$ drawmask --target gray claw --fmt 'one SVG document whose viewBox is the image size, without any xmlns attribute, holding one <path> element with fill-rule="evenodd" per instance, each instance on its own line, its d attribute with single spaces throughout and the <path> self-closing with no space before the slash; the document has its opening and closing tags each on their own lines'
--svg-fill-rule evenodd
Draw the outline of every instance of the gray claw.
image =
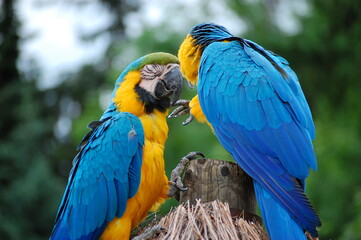
<svg viewBox="0 0 361 240">
<path fill-rule="evenodd" d="M 183 122 L 182 125 L 184 126 L 188 124 L 193 121 L 194 117 L 194 116 L 190 114 L 190 116 L 186 119 L 187 120 Z"/>
<path fill-rule="evenodd" d="M 172 186 L 176 187 L 178 190 L 183 191 L 185 191 L 189 188 L 185 187 L 184 186 L 180 176 L 177 176 L 175 180 L 176 181 L 169 181 L 169 182 L 171 185 Z"/>
<path fill-rule="evenodd" d="M 194 85 L 189 81 L 187 81 L 188 85 L 189 88 L 193 89 L 194 87 Z"/>
<path fill-rule="evenodd" d="M 190 111 L 190 109 L 188 108 L 184 108 L 184 106 L 180 106 L 178 107 L 174 110 L 172 112 L 168 117 L 169 118 L 173 118 L 177 117 L 182 116 L 189 113 Z"/>
<path fill-rule="evenodd" d="M 167 230 L 158 225 L 154 225 L 152 228 L 148 229 L 143 233 L 140 235 L 133 238 L 131 239 L 134 240 L 143 240 L 152 239 L 157 235 L 163 231 Z"/>
<path fill-rule="evenodd" d="M 189 113 L 190 111 L 189 104 L 190 100 L 184 100 L 182 99 L 177 101 L 172 105 L 175 106 L 179 106 L 170 113 L 172 114 L 169 114 L 168 118 L 172 118 L 182 116 Z"/>
<path fill-rule="evenodd" d="M 194 152 L 189 152 L 186 156 L 182 157 L 176 168 L 172 170 L 170 179 L 169 184 L 170 186 L 168 194 L 169 197 L 173 197 L 179 200 L 179 191 L 185 191 L 189 188 L 185 187 L 184 186 L 181 177 L 181 175 L 185 168 L 189 162 L 190 161 L 195 159 L 199 156 L 205 158 L 205 156 L 203 153 L 196 151 L 192 151 Z"/>
<path fill-rule="evenodd" d="M 189 109 L 185 109 L 178 113 L 178 115 L 176 117 L 182 116 L 190 113 L 190 109 L 188 108 Z"/>
<path fill-rule="evenodd" d="M 194 151 L 190 152 L 185 156 L 181 159 L 184 160 L 182 159 L 187 159 L 188 161 L 187 163 L 192 160 L 196 159 L 199 155 L 200 156 L 204 158 L 205 158 L 205 155 L 202 153 L 197 151 Z"/>
<path fill-rule="evenodd" d="M 190 101 L 191 100 L 179 99 L 181 100 L 177 100 L 174 104 L 173 106 L 188 106 Z"/>
</svg>

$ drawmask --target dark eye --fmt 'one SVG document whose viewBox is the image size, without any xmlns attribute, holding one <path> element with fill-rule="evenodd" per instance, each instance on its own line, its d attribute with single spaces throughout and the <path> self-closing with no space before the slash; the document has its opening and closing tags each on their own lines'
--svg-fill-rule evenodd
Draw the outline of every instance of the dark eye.
<svg viewBox="0 0 361 240">
<path fill-rule="evenodd" d="M 161 65 L 159 64 L 148 64 L 147 66 L 146 64 L 142 70 L 143 78 L 146 80 L 152 80 L 156 78 L 161 76 L 166 66 L 167 68 L 168 66 Z"/>
</svg>

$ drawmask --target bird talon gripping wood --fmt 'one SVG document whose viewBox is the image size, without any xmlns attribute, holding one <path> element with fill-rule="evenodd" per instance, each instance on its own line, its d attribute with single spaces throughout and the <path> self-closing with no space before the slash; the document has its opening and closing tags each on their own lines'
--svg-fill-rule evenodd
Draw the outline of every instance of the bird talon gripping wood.
<svg viewBox="0 0 361 240">
<path fill-rule="evenodd" d="M 148 229 L 143 233 L 131 239 L 134 240 L 145 240 L 152 239 L 159 234 L 164 231 L 166 231 L 167 230 L 158 225 L 154 225 L 154 226 L 149 229 Z"/>
<path fill-rule="evenodd" d="M 180 162 L 176 167 L 176 168 L 172 170 L 171 177 L 169 182 L 170 188 L 168 194 L 169 197 L 176 197 L 180 190 L 181 191 L 186 191 L 187 189 L 183 184 L 181 176 L 182 172 L 183 174 L 184 169 L 190 161 L 196 159 L 200 157 L 204 158 L 206 156 L 202 153 L 197 151 L 194 151 L 190 152 L 185 156 L 181 158 Z"/>
<path fill-rule="evenodd" d="M 185 156 L 181 159 L 181 162 L 185 167 L 187 163 L 188 165 L 188 162 L 195 159 L 199 157 L 205 158 L 205 155 L 202 153 L 197 151 L 194 151 L 190 152 Z"/>
</svg>

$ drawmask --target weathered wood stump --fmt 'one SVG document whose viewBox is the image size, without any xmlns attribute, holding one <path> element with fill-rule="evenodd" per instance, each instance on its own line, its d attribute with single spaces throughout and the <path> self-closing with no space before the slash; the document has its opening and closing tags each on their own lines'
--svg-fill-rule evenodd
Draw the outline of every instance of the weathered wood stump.
<svg viewBox="0 0 361 240">
<path fill-rule="evenodd" d="M 171 182 L 182 190 L 183 186 L 187 188 L 180 192 L 178 199 L 181 204 L 170 212 L 152 227 L 147 228 L 137 239 L 143 239 L 150 235 L 149 239 L 156 240 L 161 240 L 165 239 L 169 240 L 184 239 L 194 240 L 203 239 L 215 239 L 234 240 L 241 239 L 264 240 L 269 240 L 266 232 L 262 227 L 262 221 L 260 217 L 256 215 L 256 202 L 253 184 L 253 180 L 235 163 L 211 159 L 198 159 L 189 161 L 188 157 L 183 157 L 179 165 L 172 171 Z M 170 196 L 177 196 L 174 191 Z M 182 180 L 179 175 L 184 172 Z M 154 235 L 154 231 L 159 233 Z"/>
<path fill-rule="evenodd" d="M 187 190 L 180 193 L 180 203 L 189 201 L 191 205 L 195 205 L 197 199 L 201 199 L 202 202 L 210 202 L 216 200 L 228 203 L 232 216 L 238 216 L 242 214 L 245 219 L 250 220 L 256 219 L 257 221 L 261 222 L 261 218 L 256 215 L 256 202 L 252 178 L 250 177 L 235 163 L 212 159 L 202 159 L 190 161 L 185 171 L 183 179 L 183 183 Z"/>
</svg>

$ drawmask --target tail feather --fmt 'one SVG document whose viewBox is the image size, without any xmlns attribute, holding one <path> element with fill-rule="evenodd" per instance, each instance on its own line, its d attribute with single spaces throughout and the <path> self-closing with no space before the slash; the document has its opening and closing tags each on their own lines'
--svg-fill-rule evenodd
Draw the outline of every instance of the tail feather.
<svg viewBox="0 0 361 240">
<path fill-rule="evenodd" d="M 288 213 L 287 215 L 291 216 L 292 220 L 299 224 L 300 228 L 308 231 L 313 237 L 317 237 L 318 235 L 316 227 L 321 226 L 320 220 L 304 192 L 302 187 L 295 177 L 293 177 L 285 171 L 283 174 L 279 174 L 278 169 L 283 167 L 277 161 L 277 159 L 270 159 L 273 161 L 267 161 L 268 165 L 265 164 L 266 160 L 263 156 L 258 154 L 257 151 L 252 151 L 251 149 L 244 146 L 235 147 L 236 152 L 233 152 L 233 156 L 237 162 L 254 180 L 256 188 L 258 188 L 270 195 L 268 198 L 263 197 L 259 194 L 259 199 L 256 200 L 263 202 L 265 210 L 269 207 L 271 207 L 276 204 Z M 268 204 L 267 200 L 272 200 Z M 266 211 L 262 211 L 264 216 Z"/>
<path fill-rule="evenodd" d="M 70 231 L 68 227 L 63 218 L 62 216 L 57 222 L 55 226 L 49 239 L 50 240 L 98 240 L 105 228 L 107 224 L 107 222 L 106 222 L 101 226 L 88 234 L 77 237 L 71 236 Z"/>
<path fill-rule="evenodd" d="M 60 224 L 56 224 L 49 239 L 50 240 L 71 240 L 69 233 L 69 231 L 67 227 L 65 226 L 61 226 L 60 228 Z"/>
<path fill-rule="evenodd" d="M 271 239 L 282 240 L 282 239 L 289 240 L 306 240 L 306 236 L 305 233 L 301 227 L 279 203 L 270 195 L 268 193 L 263 187 L 256 182 L 254 182 L 256 196 L 260 210 L 261 211 L 264 223 Z"/>
</svg>

